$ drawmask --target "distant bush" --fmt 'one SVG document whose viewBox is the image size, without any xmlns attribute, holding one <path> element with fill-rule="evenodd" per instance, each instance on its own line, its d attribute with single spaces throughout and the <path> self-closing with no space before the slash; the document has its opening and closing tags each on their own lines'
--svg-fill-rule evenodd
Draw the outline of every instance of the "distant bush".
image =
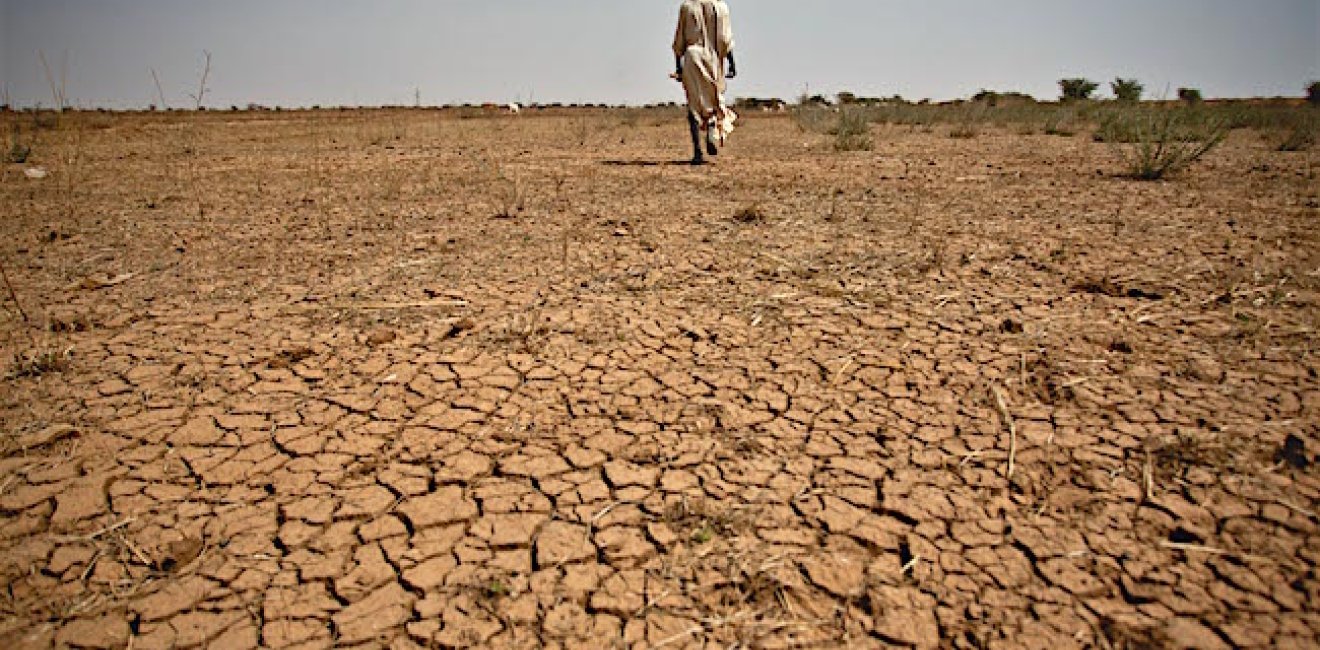
<svg viewBox="0 0 1320 650">
<path fill-rule="evenodd" d="M 865 109 L 848 106 L 843 106 L 838 115 L 838 122 L 834 129 L 835 141 L 835 149 L 839 151 L 871 151 L 874 147 L 874 139 L 870 129 L 870 122 Z"/>
<path fill-rule="evenodd" d="M 1313 81 L 1306 87 L 1307 97 L 1307 101 L 1314 106 L 1320 106 L 1320 81 Z"/>
<path fill-rule="evenodd" d="M 783 99 L 773 98 L 768 99 L 749 97 L 735 99 L 735 107 L 744 110 L 781 110 L 786 104 Z"/>
<path fill-rule="evenodd" d="M 1123 102 L 1136 102 L 1140 100 L 1145 88 L 1137 79 L 1130 79 L 1116 78 L 1110 85 L 1111 90 L 1116 99 Z"/>
<path fill-rule="evenodd" d="M 1032 104 L 1036 103 L 1034 98 L 1024 93 L 1011 91 L 1007 92 L 1002 92 L 983 89 L 972 96 L 971 101 L 985 104 L 991 107 L 994 107 L 1004 103 L 1016 102 L 1026 104 Z"/>
<path fill-rule="evenodd" d="M 833 125 L 833 111 L 825 105 L 809 101 L 806 97 L 791 108 L 791 117 L 801 131 L 822 134 L 831 132 Z"/>
<path fill-rule="evenodd" d="M 1069 78 L 1058 81 L 1061 91 L 1061 98 L 1064 100 L 1088 100 L 1098 87 L 1098 84 L 1089 80 L 1082 78 Z"/>
<path fill-rule="evenodd" d="M 1198 104 L 1203 101 L 1202 94 L 1199 89 L 1191 88 L 1179 88 L 1177 92 L 1179 99 L 1185 103 L 1190 104 Z"/>
</svg>

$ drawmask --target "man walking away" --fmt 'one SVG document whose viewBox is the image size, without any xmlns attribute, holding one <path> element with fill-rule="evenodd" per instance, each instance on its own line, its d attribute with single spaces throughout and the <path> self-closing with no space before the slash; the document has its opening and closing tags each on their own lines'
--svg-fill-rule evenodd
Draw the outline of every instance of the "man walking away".
<svg viewBox="0 0 1320 650">
<path fill-rule="evenodd" d="M 728 7 L 723 0 L 684 0 L 680 8 L 678 22 L 673 44 L 676 70 L 674 77 L 683 83 L 689 109 L 688 119 L 694 154 L 692 161 L 693 165 L 705 163 L 701 147 L 701 133 L 705 133 L 706 152 L 713 156 L 731 132 L 737 116 L 724 102 L 725 81 L 726 77 L 724 61 L 728 60 L 727 79 L 736 77 L 736 63 L 733 56 L 734 42 Z"/>
</svg>

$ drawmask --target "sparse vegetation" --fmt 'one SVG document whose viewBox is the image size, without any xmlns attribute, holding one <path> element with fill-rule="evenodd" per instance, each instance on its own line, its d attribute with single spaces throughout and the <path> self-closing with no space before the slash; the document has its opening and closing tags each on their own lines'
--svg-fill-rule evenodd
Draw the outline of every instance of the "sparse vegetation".
<svg viewBox="0 0 1320 650">
<path fill-rule="evenodd" d="M 497 188 L 496 195 L 497 202 L 495 216 L 497 218 L 513 218 L 522 214 L 527 207 L 527 198 L 524 186 L 516 172 L 506 172 L 503 167 L 495 164 L 493 185 Z"/>
<path fill-rule="evenodd" d="M 11 134 L 5 157 L 6 162 L 20 164 L 25 163 L 31 155 L 32 149 L 31 145 L 24 142 L 19 124 L 15 122 L 12 127 Z"/>
<path fill-rule="evenodd" d="M 1177 95 L 1180 100 L 1185 103 L 1191 105 L 1199 104 L 1203 101 L 1202 92 L 1198 89 L 1186 87 L 1177 89 Z"/>
<path fill-rule="evenodd" d="M 1098 124 L 1092 136 L 1096 142 L 1119 143 L 1131 143 L 1137 141 L 1140 137 L 1138 126 L 1140 120 L 1134 119 L 1135 112 L 1139 110 L 1148 113 L 1155 109 L 1140 109 L 1133 107 L 1120 110 L 1108 111 L 1098 116 Z"/>
<path fill-rule="evenodd" d="M 1308 150 L 1314 146 L 1317 138 L 1317 131 L 1320 131 L 1320 118 L 1314 115 L 1305 115 L 1294 122 L 1292 126 L 1285 130 L 1285 134 L 1276 149 L 1282 152 L 1295 152 Z"/>
<path fill-rule="evenodd" d="M 1189 109 L 1162 108 L 1151 110 L 1120 113 L 1113 118 L 1111 129 L 1122 146 L 1129 176 L 1143 180 L 1157 180 L 1184 169 L 1203 157 L 1223 141 L 1229 130 L 1225 120 L 1200 115 Z"/>
<path fill-rule="evenodd" d="M 830 132 L 834 115 L 828 106 L 819 103 L 803 100 L 793 106 L 790 114 L 795 124 L 802 132 L 823 134 Z"/>
<path fill-rule="evenodd" d="M 844 106 L 839 110 L 837 123 L 834 129 L 835 141 L 834 146 L 837 151 L 871 151 L 874 147 L 874 138 L 870 129 L 870 121 L 865 110 L 857 107 L 849 106 Z"/>
<path fill-rule="evenodd" d="M 974 121 L 969 120 L 955 124 L 949 133 L 949 136 L 956 139 L 968 139 L 975 138 L 980 132 Z"/>
<path fill-rule="evenodd" d="M 1051 135 L 1065 137 L 1071 137 L 1077 133 L 1075 122 L 1077 118 L 1076 112 L 1069 109 L 1058 109 L 1049 112 L 1045 118 L 1043 132 L 1047 135 Z"/>
</svg>

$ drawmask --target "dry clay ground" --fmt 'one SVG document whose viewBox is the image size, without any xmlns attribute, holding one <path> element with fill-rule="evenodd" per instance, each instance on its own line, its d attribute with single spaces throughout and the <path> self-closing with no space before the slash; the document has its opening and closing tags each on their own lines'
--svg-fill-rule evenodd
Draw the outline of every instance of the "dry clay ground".
<svg viewBox="0 0 1320 650">
<path fill-rule="evenodd" d="M 1124 179 L 1112 149 L 1089 139 L 989 130 L 967 140 L 920 129 L 875 126 L 875 152 L 840 153 L 784 116 L 748 118 L 716 166 L 687 168 L 683 118 L 676 112 L 583 112 L 469 119 L 432 110 L 76 117 L 36 136 L 32 161 L 51 175 L 29 180 L 22 165 L 3 166 L 0 251 L 31 327 L 5 298 L 0 483 L 0 645 L 7 647 L 787 647 L 1313 647 L 1319 634 L 1320 362 L 1316 355 L 1320 245 L 1315 153 L 1274 153 L 1260 134 L 1240 131 L 1189 173 L 1158 184 Z"/>
</svg>

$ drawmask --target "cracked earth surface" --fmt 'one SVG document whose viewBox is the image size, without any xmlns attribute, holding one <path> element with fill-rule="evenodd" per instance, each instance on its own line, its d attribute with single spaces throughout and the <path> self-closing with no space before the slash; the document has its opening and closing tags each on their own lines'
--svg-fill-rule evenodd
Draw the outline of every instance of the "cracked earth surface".
<svg viewBox="0 0 1320 650">
<path fill-rule="evenodd" d="M 5 359 L 53 349 L 66 367 L 36 373 L 15 362 L 3 384 L 0 478 L 0 642 L 6 647 L 872 647 L 1313 647 L 1320 632 L 1319 521 L 1320 392 L 1315 332 L 1320 271 L 1314 155 L 1272 153 L 1254 133 L 1240 132 L 1189 174 L 1161 184 L 1122 179 L 1111 149 L 1087 140 L 991 131 L 972 139 L 876 126 L 877 151 L 842 155 L 782 117 L 748 118 L 725 156 L 703 170 L 664 163 L 683 154 L 685 127 L 679 113 L 631 112 L 464 119 L 431 111 L 324 112 L 311 114 L 73 117 L 34 149 L 52 175 L 36 181 L 7 164 L 0 187 L 4 262 L 34 328 L 7 301 L 0 347 Z"/>
</svg>

